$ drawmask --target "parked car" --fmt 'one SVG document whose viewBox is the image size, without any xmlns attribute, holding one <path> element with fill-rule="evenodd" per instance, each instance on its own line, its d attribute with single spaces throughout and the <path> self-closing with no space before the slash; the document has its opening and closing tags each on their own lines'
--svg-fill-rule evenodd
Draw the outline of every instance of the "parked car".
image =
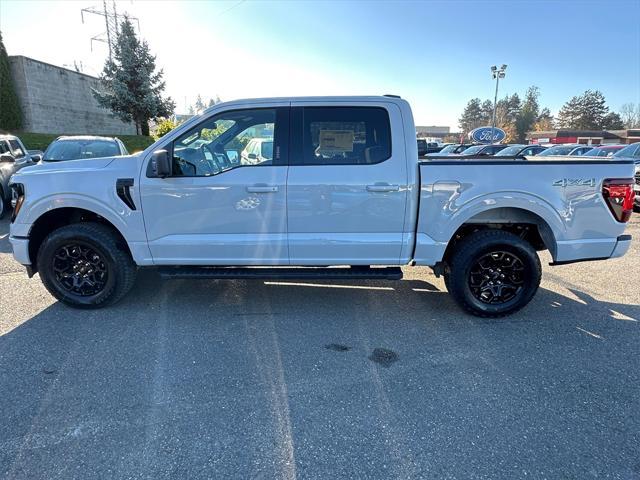
<svg viewBox="0 0 640 480">
<path fill-rule="evenodd" d="M 60 136 L 50 144 L 44 152 L 42 160 L 45 162 L 52 162 L 72 160 L 98 158 L 116 156 L 129 155 L 128 151 L 120 139 L 116 137 L 86 136 Z"/>
<path fill-rule="evenodd" d="M 569 156 L 581 156 L 585 155 L 588 151 L 592 150 L 595 147 L 588 145 L 582 145 L 573 149 L 569 154 Z"/>
<path fill-rule="evenodd" d="M 640 141 L 626 146 L 622 149 L 615 153 L 613 157 L 616 159 L 629 159 L 634 161 L 635 165 L 635 182 L 634 189 L 635 193 L 634 208 L 635 212 L 640 212 Z"/>
<path fill-rule="evenodd" d="M 555 145 L 550 147 L 541 154 L 547 156 L 566 156 L 571 154 L 576 148 L 580 148 L 580 145 L 572 144 L 564 144 L 560 145 Z"/>
<path fill-rule="evenodd" d="M 563 159 L 502 160 L 496 164 L 475 161 L 487 157 L 465 156 L 418 160 L 413 116 L 408 102 L 399 98 L 381 97 L 327 97 L 247 100 L 220 103 L 165 135 L 136 157 L 93 158 L 62 169 L 55 161 L 20 170 L 11 179 L 17 196 L 16 216 L 9 228 L 14 257 L 32 276 L 36 271 L 51 295 L 72 307 L 95 308 L 116 302 L 132 288 L 138 267 L 156 266 L 165 278 L 379 279 L 400 280 L 403 266 L 418 265 L 431 266 L 457 302 L 472 314 L 490 317 L 506 315 L 525 306 L 536 293 L 542 276 L 538 250 L 548 249 L 554 264 L 623 256 L 632 240 L 624 231 L 632 209 L 634 162 L 624 159 L 586 159 L 582 162 Z M 273 133 L 274 154 L 272 165 L 240 165 L 211 175 L 205 153 L 224 150 L 267 124 Z M 192 152 L 190 145 L 207 131 L 208 141 Z M 184 169 L 182 155 L 188 155 L 195 169 Z M 231 125 L 222 132 L 210 133 L 219 124 Z"/>
<path fill-rule="evenodd" d="M 426 156 L 424 155 L 440 152 L 444 147 L 444 145 L 441 145 L 435 142 L 428 142 L 424 139 L 417 139 L 418 152 L 418 156 Z"/>
<path fill-rule="evenodd" d="M 614 155 L 618 151 L 624 148 L 624 145 L 608 145 L 602 146 L 595 147 L 589 150 L 582 155 L 586 156 L 605 157 L 610 157 Z"/>
<path fill-rule="evenodd" d="M 11 190 L 9 187 L 9 180 L 14 173 L 26 166 L 33 165 L 33 161 L 29 153 L 22 142 L 18 137 L 11 135 L 0 135 L 0 219 L 10 210 L 11 198 Z"/>
<path fill-rule="evenodd" d="M 546 150 L 546 147 L 538 145 L 523 145 L 517 144 L 515 145 L 510 145 L 504 149 L 498 152 L 495 156 L 498 157 L 512 156 L 517 157 L 534 156 Z"/>
<path fill-rule="evenodd" d="M 250 140 L 246 146 L 242 151 L 240 155 L 240 164 L 245 165 L 255 165 L 271 161 L 273 157 L 273 138 L 255 138 Z"/>
<path fill-rule="evenodd" d="M 450 144 L 445 146 L 438 152 L 430 153 L 426 154 L 427 157 L 431 156 L 450 155 L 458 154 L 470 147 L 476 144 L 468 143 L 470 144 Z"/>
<path fill-rule="evenodd" d="M 492 156 L 509 146 L 505 144 L 493 144 L 491 145 L 475 145 L 468 148 L 459 153 L 464 156 L 470 155 L 477 156 Z"/>
</svg>

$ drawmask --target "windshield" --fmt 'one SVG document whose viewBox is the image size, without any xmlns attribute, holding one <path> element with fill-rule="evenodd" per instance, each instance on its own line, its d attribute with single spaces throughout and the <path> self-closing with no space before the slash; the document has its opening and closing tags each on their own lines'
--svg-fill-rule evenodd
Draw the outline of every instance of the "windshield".
<svg viewBox="0 0 640 480">
<path fill-rule="evenodd" d="M 116 142 L 107 140 L 59 140 L 52 143 L 45 152 L 43 158 L 44 161 L 57 161 L 96 158 L 121 155 Z"/>
<path fill-rule="evenodd" d="M 617 157 L 629 157 L 640 158 L 640 143 L 635 143 L 630 145 L 629 145 L 622 149 L 617 152 L 614 156 Z"/>
<path fill-rule="evenodd" d="M 513 145 L 499 151 L 495 156 L 514 156 L 519 154 L 522 149 L 523 149 L 524 145 Z"/>
<path fill-rule="evenodd" d="M 462 155 L 471 155 L 479 153 L 481 150 L 485 148 L 485 145 L 476 145 L 478 146 L 473 146 L 468 148 L 461 152 Z"/>
<path fill-rule="evenodd" d="M 575 149 L 576 148 L 575 144 L 570 146 L 558 146 L 552 147 L 544 151 L 541 155 L 547 156 L 560 155 L 568 155 L 571 151 Z"/>
<path fill-rule="evenodd" d="M 449 145 L 445 147 L 439 152 L 438 151 L 439 156 L 440 154 L 455 153 L 455 151 L 458 147 L 458 145 L 454 145 Z"/>
</svg>

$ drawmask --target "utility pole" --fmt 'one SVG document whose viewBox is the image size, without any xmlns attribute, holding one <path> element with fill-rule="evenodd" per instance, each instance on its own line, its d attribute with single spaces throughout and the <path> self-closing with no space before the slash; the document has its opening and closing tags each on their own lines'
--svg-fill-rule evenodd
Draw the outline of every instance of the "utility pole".
<svg viewBox="0 0 640 480">
<path fill-rule="evenodd" d="M 493 114 L 492 122 L 491 139 L 491 143 L 494 144 L 495 134 L 496 115 L 497 105 L 498 87 L 500 78 L 505 78 L 505 73 L 507 66 L 506 64 L 502 64 L 499 70 L 495 65 L 491 66 L 492 78 L 496 80 Z"/>
<path fill-rule="evenodd" d="M 118 36 L 120 23 L 115 0 L 111 0 L 111 11 L 109 11 L 107 0 L 103 0 L 103 6 L 102 10 L 95 7 L 90 7 L 81 9 L 81 13 L 82 23 L 85 24 L 85 14 L 97 15 L 104 18 L 105 24 L 105 31 L 90 38 L 91 46 L 91 51 L 93 51 L 93 42 L 95 41 L 107 43 L 109 52 L 109 59 L 112 59 L 113 49 Z M 139 18 L 128 16 L 129 20 L 137 22 L 138 32 L 140 29 Z M 124 15 L 120 15 L 121 19 Z"/>
</svg>

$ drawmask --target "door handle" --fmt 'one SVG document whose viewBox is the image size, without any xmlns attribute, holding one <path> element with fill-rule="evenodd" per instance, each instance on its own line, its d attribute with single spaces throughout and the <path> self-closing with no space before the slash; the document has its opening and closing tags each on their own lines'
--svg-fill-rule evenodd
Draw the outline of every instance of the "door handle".
<svg viewBox="0 0 640 480">
<path fill-rule="evenodd" d="M 366 190 L 372 192 L 390 192 L 399 191 L 399 185 L 383 184 L 376 184 L 372 185 L 367 185 Z"/>
<path fill-rule="evenodd" d="M 278 186 L 268 185 L 255 185 L 251 186 L 247 186 L 247 192 L 252 193 L 273 193 L 278 192 L 279 189 Z"/>
</svg>

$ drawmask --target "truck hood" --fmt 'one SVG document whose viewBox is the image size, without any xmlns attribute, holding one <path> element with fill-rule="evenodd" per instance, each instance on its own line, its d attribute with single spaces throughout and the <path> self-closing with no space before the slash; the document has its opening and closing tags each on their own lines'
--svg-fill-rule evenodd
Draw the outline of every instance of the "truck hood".
<svg viewBox="0 0 640 480">
<path fill-rule="evenodd" d="M 105 168 L 117 159 L 120 160 L 126 159 L 134 163 L 136 162 L 138 155 L 131 155 L 123 157 L 121 156 L 115 157 L 109 157 L 89 159 L 72 160 L 49 162 L 41 162 L 36 165 L 23 168 L 13 175 L 12 181 L 17 182 L 24 177 L 29 177 L 37 175 L 50 175 L 60 173 L 64 173 L 85 172 L 99 170 Z"/>
</svg>

